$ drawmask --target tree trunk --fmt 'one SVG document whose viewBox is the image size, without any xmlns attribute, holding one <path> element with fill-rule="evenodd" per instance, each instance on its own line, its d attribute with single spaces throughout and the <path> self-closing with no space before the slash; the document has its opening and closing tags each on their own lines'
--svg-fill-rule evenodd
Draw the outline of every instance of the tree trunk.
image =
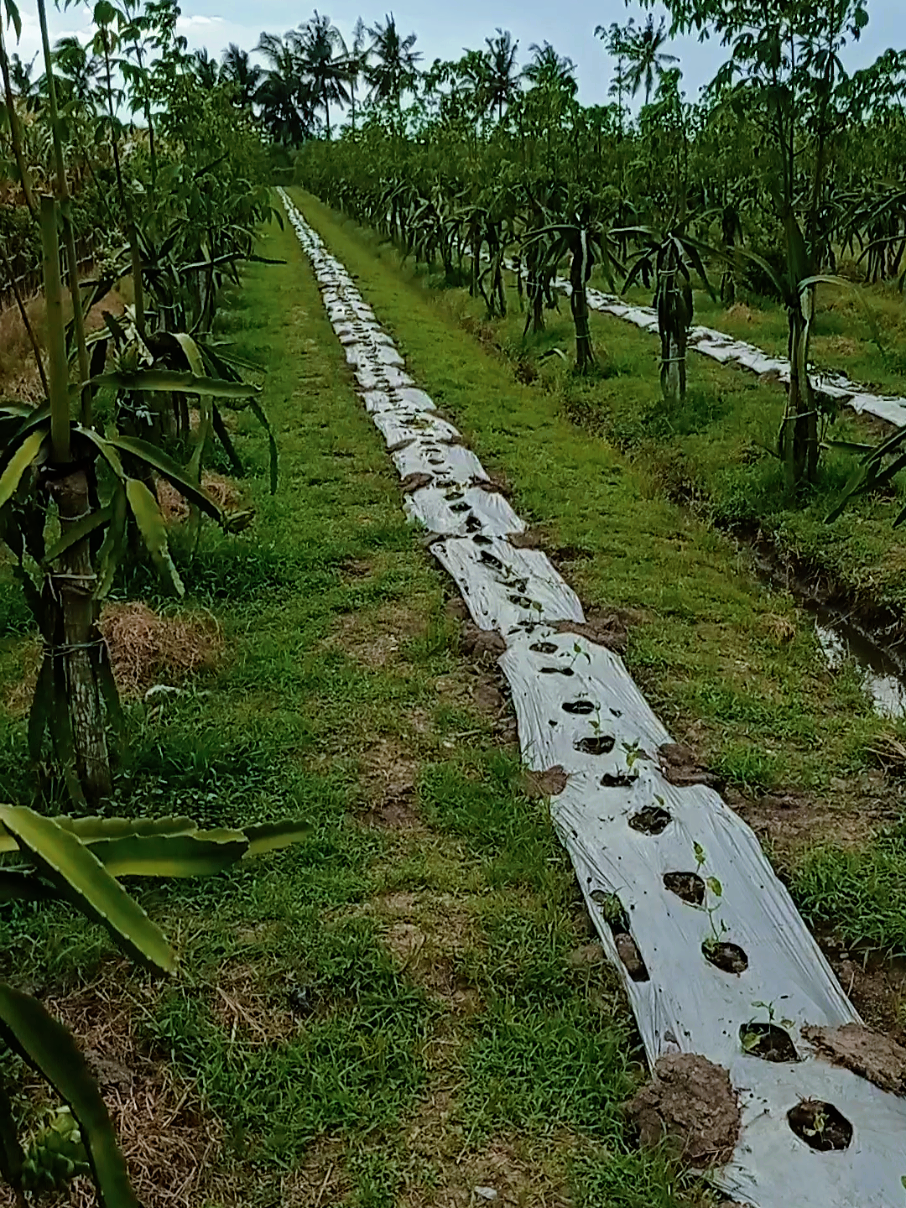
<svg viewBox="0 0 906 1208">
<path fill-rule="evenodd" d="M 594 354 L 592 348 L 589 321 L 589 312 L 584 282 L 577 287 L 574 283 L 570 298 L 570 304 L 576 332 L 576 340 L 577 370 L 581 373 L 594 363 Z"/>
<path fill-rule="evenodd" d="M 101 660 L 104 656 L 103 639 L 98 628 L 99 606 L 93 595 L 97 580 L 92 565 L 89 540 L 85 539 L 71 546 L 60 558 L 58 568 L 50 573 L 51 605 L 54 609 L 54 679 L 65 691 L 71 725 L 75 772 L 88 804 L 94 806 L 112 794 L 112 781 L 104 711 L 99 681 Z M 70 474 L 49 480 L 49 489 L 58 507 L 63 534 L 93 509 L 91 482 L 85 466 L 77 464 Z"/>
<path fill-rule="evenodd" d="M 809 327 L 799 307 L 789 309 L 789 340 L 790 384 L 780 443 L 780 451 L 784 465 L 787 491 L 791 498 L 803 483 L 813 482 L 816 473 L 818 457 L 817 413 L 815 409 L 814 396 L 807 370 Z"/>
</svg>

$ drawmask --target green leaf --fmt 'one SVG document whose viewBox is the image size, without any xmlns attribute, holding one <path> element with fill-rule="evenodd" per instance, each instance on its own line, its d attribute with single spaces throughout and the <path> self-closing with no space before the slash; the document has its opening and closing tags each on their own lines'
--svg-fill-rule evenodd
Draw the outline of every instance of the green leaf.
<svg viewBox="0 0 906 1208">
<path fill-rule="evenodd" d="M 161 575 L 176 595 L 183 596 L 185 589 L 177 569 L 170 554 L 165 523 L 157 501 L 146 485 L 137 479 L 126 478 L 126 491 L 128 502 L 147 548 Z"/>
<path fill-rule="evenodd" d="M 722 885 L 718 878 L 711 876 L 706 879 L 706 884 L 710 892 L 717 897 L 722 897 Z"/>
<path fill-rule="evenodd" d="M 249 848 L 249 842 L 243 831 L 197 832 L 181 835 L 142 835 L 97 841 L 90 848 L 112 876 L 190 877 L 215 874 L 235 863 L 245 855 Z"/>
<path fill-rule="evenodd" d="M 35 459 L 45 439 L 46 433 L 42 428 L 29 434 L 17 449 L 8 462 L 0 478 L 0 509 L 8 502 L 18 488 L 22 476 Z"/>
<path fill-rule="evenodd" d="M 310 824 L 301 820 L 289 820 L 281 822 L 260 824 L 244 828 L 249 844 L 246 857 L 253 857 L 303 841 L 310 835 L 312 829 Z"/>
<path fill-rule="evenodd" d="M 278 451 L 276 441 L 269 421 L 263 409 L 255 399 L 249 399 L 247 405 L 254 413 L 265 430 L 267 436 L 269 449 L 269 480 L 270 492 L 273 496 L 277 492 L 278 478 Z"/>
<path fill-rule="evenodd" d="M 91 1165 L 100 1201 L 105 1208 L 142 1208 L 129 1183 L 125 1161 L 119 1148 L 106 1107 L 91 1073 L 72 1036 L 62 1024 L 52 1018 L 39 1001 L 0 982 L 0 1033 L 11 1047 L 44 1078 L 68 1105 L 79 1123 Z"/>
<path fill-rule="evenodd" d="M 247 398 L 260 392 L 260 387 L 253 384 L 197 376 L 191 373 L 163 370 L 146 370 L 128 374 L 116 371 L 107 373 L 91 379 L 89 384 L 93 386 L 140 392 L 170 392 L 202 395 L 232 399 Z"/>
<path fill-rule="evenodd" d="M 706 855 L 702 846 L 696 840 L 693 845 L 694 854 L 698 865 L 704 864 L 706 860 Z"/>
<path fill-rule="evenodd" d="M 22 25 L 18 7 L 13 0 L 4 0 L 7 17 L 8 21 L 15 31 L 17 42 L 21 37 Z"/>
<path fill-rule="evenodd" d="M 80 818 L 58 817 L 54 820 L 62 827 L 77 836 L 81 842 L 89 844 L 101 840 L 138 836 L 182 835 L 192 833 L 198 829 L 194 819 L 182 816 L 172 816 L 155 819 L 143 818 L 135 819 L 115 817 L 89 816 Z"/>
<path fill-rule="evenodd" d="M 167 454 L 155 445 L 137 438 L 123 436 L 109 437 L 107 442 L 114 448 L 144 462 L 164 477 L 182 494 L 200 509 L 222 524 L 224 520 L 224 512 L 210 495 L 189 478 L 183 469 Z"/>
<path fill-rule="evenodd" d="M 0 821 L 11 832 L 36 863 L 43 874 L 86 916 L 100 922 L 118 945 L 141 963 L 164 972 L 171 972 L 175 965 L 175 955 L 160 930 L 142 909 L 105 869 L 89 847 L 84 846 L 77 836 L 50 818 L 44 817 L 25 807 L 0 806 Z"/>
<path fill-rule="evenodd" d="M 103 600 L 112 588 L 118 566 L 125 548 L 125 536 L 128 506 L 126 492 L 121 483 L 117 484 L 110 502 L 111 520 L 98 554 L 98 579 L 94 595 L 97 600 Z"/>
</svg>

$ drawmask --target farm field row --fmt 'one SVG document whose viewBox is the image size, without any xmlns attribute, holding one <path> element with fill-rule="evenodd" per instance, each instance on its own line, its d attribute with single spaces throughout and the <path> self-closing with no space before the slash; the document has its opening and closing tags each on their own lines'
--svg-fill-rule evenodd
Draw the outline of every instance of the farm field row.
<svg viewBox="0 0 906 1208">
<path fill-rule="evenodd" d="M 476 626 L 504 648 L 499 660 L 516 708 L 520 746 L 526 765 L 550 779 L 552 820 L 568 852 L 608 959 L 620 970 L 655 1076 L 663 1080 L 644 1091 L 645 1113 L 658 1110 L 669 1133 L 679 1128 L 683 1153 L 711 1155 L 718 1186 L 771 1208 L 793 1195 L 802 1205 L 850 1201 L 854 1196 L 886 1203 L 898 1194 L 901 1105 L 856 1074 L 833 1070 L 807 1043 L 813 1028 L 858 1025 L 859 1020 L 767 865 L 752 833 L 688 765 L 695 758 L 683 752 L 684 775 L 674 771 L 680 753 L 613 653 L 615 617 L 599 616 L 589 626 L 579 602 L 540 549 L 525 550 L 524 523 L 493 488 L 482 465 L 405 369 L 405 361 L 348 274 L 283 193 L 288 215 L 313 265 L 330 320 L 409 495 L 407 510 L 435 535 L 430 549 L 454 580 Z M 847 1149 L 854 1130 L 862 1140 L 845 1161 L 817 1164 L 808 1146 L 793 1139 L 795 1113 L 817 1103 L 844 1130 L 823 1148 Z M 785 1044 L 785 1056 L 763 1054 L 740 1037 L 758 1034 L 752 1006 L 784 1001 L 784 1024 L 763 1024 Z M 672 1115 L 670 1095 L 683 1097 L 682 1117 Z M 702 875 L 677 871 L 694 858 Z"/>
<path fill-rule="evenodd" d="M 657 388 L 651 337 L 601 316 L 598 336 L 608 359 L 626 370 L 581 386 L 572 377 L 519 381 L 519 366 L 512 327 L 482 322 L 464 291 L 426 291 L 389 248 L 376 250 L 373 240 L 297 189 L 294 197 L 334 253 L 347 265 L 403 352 L 410 370 L 461 430 L 483 461 L 507 485 L 516 510 L 531 522 L 586 604 L 627 613 L 628 667 L 669 727 L 736 790 L 735 805 L 763 836 L 813 922 L 835 925 L 848 944 L 863 939 L 900 949 L 904 938 L 892 939 L 900 893 L 893 854 L 899 839 L 872 840 L 899 818 L 902 790 L 883 753 L 899 732 L 897 724 L 872 712 L 853 667 L 828 670 L 808 615 L 798 611 L 788 593 L 763 583 L 746 551 L 710 524 L 709 513 L 679 503 L 648 458 L 617 448 L 601 421 L 589 416 L 593 391 L 600 409 L 619 396 L 626 411 L 642 396 L 653 409 Z M 770 387 L 703 360 L 701 371 L 741 408 L 783 407 Z M 594 434 L 577 441 L 576 421 L 588 425 Z M 565 331 L 552 323 L 546 339 L 552 345 Z"/>
<path fill-rule="evenodd" d="M 592 938 L 568 861 L 556 842 L 536 787 L 524 780 L 494 669 L 464 648 L 459 621 L 446 610 L 446 587 L 404 519 L 397 480 L 358 398 L 294 234 L 272 228 L 260 248 L 285 266 L 250 265 L 220 327 L 241 354 L 269 366 L 263 398 L 281 441 L 281 490 L 268 495 L 266 445 L 254 428 L 240 427 L 235 439 L 255 470 L 250 489 L 259 528 L 234 538 L 205 529 L 194 560 L 175 520 L 170 528 L 189 593 L 176 609 L 148 588 L 144 597 L 172 621 L 214 620 L 219 637 L 200 670 L 138 662 L 140 689 L 158 680 L 184 689 L 153 705 L 132 694 L 127 706 L 131 749 L 116 807 L 147 817 L 182 811 L 212 826 L 302 814 L 314 823 L 313 836 L 297 849 L 205 882 L 147 888 L 136 895 L 179 945 L 182 969 L 173 984 L 157 983 L 116 957 L 104 935 L 58 907 L 4 913 L 0 927 L 2 972 L 28 981 L 93 1054 L 138 1193 L 147 1208 L 186 1202 L 220 1206 L 331 1203 L 365 1206 L 469 1204 L 475 1187 L 493 1187 L 504 1203 L 675 1208 L 711 1203 L 697 1183 L 661 1159 L 634 1152 L 619 1109 L 643 1077 L 642 1053 L 621 993 Z M 16 685 L 33 662 L 34 640 L 9 628 L 18 614 L 8 606 L 2 657 L 2 773 L 14 790 L 26 787 L 24 698 Z M 94 1193 L 80 1181 L 66 1202 L 88 1205 Z"/>
</svg>

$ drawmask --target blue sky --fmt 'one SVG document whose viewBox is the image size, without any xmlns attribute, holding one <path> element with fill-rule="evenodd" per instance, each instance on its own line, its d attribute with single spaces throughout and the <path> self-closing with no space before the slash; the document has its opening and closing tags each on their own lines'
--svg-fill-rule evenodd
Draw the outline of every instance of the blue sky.
<svg viewBox="0 0 906 1208">
<path fill-rule="evenodd" d="M 601 42 L 593 37 L 594 26 L 643 16 L 637 7 L 612 0 L 567 0 L 557 6 L 543 0 L 452 0 L 446 4 L 419 0 L 396 0 L 391 7 L 402 31 L 415 31 L 425 60 L 459 57 L 464 46 L 478 47 L 498 27 L 509 29 L 520 44 L 520 58 L 527 59 L 529 44 L 546 40 L 577 63 L 581 99 L 587 103 L 605 102 L 612 69 Z M 285 0 L 183 0 L 180 26 L 192 47 L 204 46 L 217 56 L 231 40 L 251 50 L 262 30 L 280 33 L 305 19 L 311 12 Z M 861 41 L 844 56 L 851 69 L 865 66 L 889 46 L 905 47 L 904 0 L 868 0 L 870 21 Z M 722 61 L 720 44 L 681 38 L 669 48 L 680 57 L 687 97 L 693 99 L 699 87 L 710 79 Z M 372 0 L 325 0 L 319 10 L 328 14 L 346 36 L 360 14 L 368 24 L 383 18 L 386 7 L 369 5 Z M 88 27 L 88 8 L 73 7 L 62 13 L 51 10 L 52 34 L 83 33 Z M 21 54 L 30 58 L 40 46 L 33 0 L 20 0 L 24 23 Z"/>
</svg>

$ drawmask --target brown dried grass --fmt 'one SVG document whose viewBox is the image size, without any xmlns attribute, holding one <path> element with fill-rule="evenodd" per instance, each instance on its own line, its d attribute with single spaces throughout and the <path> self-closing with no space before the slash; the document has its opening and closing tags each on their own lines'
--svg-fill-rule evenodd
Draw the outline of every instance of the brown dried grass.
<svg viewBox="0 0 906 1208">
<path fill-rule="evenodd" d="M 215 667 L 223 646 L 223 634 L 215 618 L 209 614 L 195 614 L 187 616 L 161 616 L 139 601 L 105 606 L 99 625 L 107 642 L 114 676 L 121 695 L 137 697 L 162 677 L 170 679 L 181 678 Z"/>
<path fill-rule="evenodd" d="M 121 697 L 135 699 L 160 680 L 176 681 L 216 667 L 223 650 L 223 636 L 219 625 L 213 616 L 204 612 L 180 616 L 161 616 L 140 602 L 107 604 L 103 609 L 100 625 L 108 646 L 114 677 Z M 20 648 L 20 677 L 6 692 L 3 703 L 13 716 L 23 716 L 30 708 L 41 660 L 41 642 L 37 639 L 25 639 Z"/>
<path fill-rule="evenodd" d="M 97 1077 L 127 1163 L 135 1191 L 144 1208 L 174 1208 L 206 1202 L 221 1144 L 221 1126 L 207 1111 L 194 1085 L 148 1052 L 135 1033 L 134 1020 L 151 1007 L 157 991 L 149 984 L 124 990 L 119 988 L 131 975 L 125 963 L 91 985 L 62 996 L 45 999 L 45 1007 L 73 1032 Z M 44 1201 L 51 1208 L 95 1208 L 97 1198 L 89 1178 L 76 1179 L 63 1194 Z M 46 1085 L 30 1077 L 23 1090 L 36 1103 L 47 1102 Z M 13 1200 L 8 1190 L 0 1186 L 0 1208 L 11 1208 Z"/>
<path fill-rule="evenodd" d="M 43 394 L 31 344 L 17 306 L 14 304 L 0 312 L 0 397 L 7 396 L 24 401 L 37 401 Z M 103 324 L 102 312 L 106 310 L 116 315 L 121 314 L 125 307 L 124 297 L 114 289 L 86 316 L 86 329 L 91 332 Z M 46 315 L 43 297 L 37 296 L 25 302 L 25 309 L 41 350 L 45 350 L 46 328 Z M 69 317 L 72 307 L 67 297 L 64 301 L 65 318 Z"/>
<path fill-rule="evenodd" d="M 741 302 L 737 302 L 726 309 L 725 315 L 728 318 L 742 321 L 749 324 L 754 323 L 755 315 L 753 310 L 747 303 Z"/>
<path fill-rule="evenodd" d="M 214 473 L 204 472 L 201 481 L 201 485 L 220 507 L 227 512 L 240 509 L 246 505 L 242 491 L 228 478 Z M 178 523 L 188 519 L 190 512 L 189 504 L 184 496 L 166 479 L 159 478 L 156 483 L 157 496 L 164 519 L 169 523 Z"/>
</svg>

